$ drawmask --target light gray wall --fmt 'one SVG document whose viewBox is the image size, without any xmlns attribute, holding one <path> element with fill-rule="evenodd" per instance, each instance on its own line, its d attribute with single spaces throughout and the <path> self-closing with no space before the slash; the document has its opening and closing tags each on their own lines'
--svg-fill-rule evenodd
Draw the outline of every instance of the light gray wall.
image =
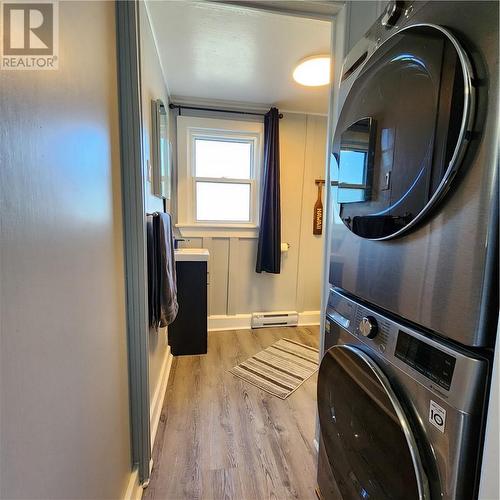
<svg viewBox="0 0 500 500">
<path fill-rule="evenodd" d="M 118 498 L 123 494 L 130 475 L 130 444 L 119 155 L 114 2 L 60 2 L 60 69 L 56 71 L 0 71 L 0 305 L 0 446 L 0 498 Z"/>
<path fill-rule="evenodd" d="M 144 1 L 139 1 L 140 29 L 141 75 L 142 109 L 143 126 L 142 130 L 145 174 L 146 183 L 145 188 L 145 198 L 146 212 L 163 211 L 163 199 L 152 195 L 152 185 L 148 177 L 147 164 L 151 162 L 152 140 L 151 133 L 152 129 L 151 100 L 161 99 L 166 106 L 168 106 L 169 98 L 154 40 Z M 171 353 L 167 340 L 167 328 L 161 328 L 156 331 L 151 329 L 149 333 L 149 373 L 150 395 L 152 403 L 159 384 L 165 359 Z M 167 200 L 167 211 L 171 203 Z"/>
</svg>

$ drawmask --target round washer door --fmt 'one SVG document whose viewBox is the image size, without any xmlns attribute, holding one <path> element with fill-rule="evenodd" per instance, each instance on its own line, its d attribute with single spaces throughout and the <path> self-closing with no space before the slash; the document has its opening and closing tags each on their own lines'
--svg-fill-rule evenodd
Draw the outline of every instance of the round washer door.
<svg viewBox="0 0 500 500">
<path fill-rule="evenodd" d="M 367 239 L 388 239 L 405 232 L 415 225 L 445 193 L 462 160 L 471 133 L 474 105 L 474 92 L 470 65 L 466 54 L 457 40 L 448 30 L 436 25 L 421 24 L 404 28 L 388 39 L 372 54 L 354 81 L 343 106 L 336 129 L 333 145 L 333 155 L 338 167 L 337 199 L 340 218 L 353 233 Z"/>
<path fill-rule="evenodd" d="M 396 397 L 387 378 L 375 362 L 366 354 L 357 348 L 346 345 L 338 345 L 331 348 L 324 356 L 320 366 L 318 380 L 318 405 L 322 444 L 326 452 L 333 480 L 338 487 L 344 500 L 364 498 L 377 499 L 430 499 L 428 483 L 422 464 L 416 442 L 404 411 Z"/>
</svg>

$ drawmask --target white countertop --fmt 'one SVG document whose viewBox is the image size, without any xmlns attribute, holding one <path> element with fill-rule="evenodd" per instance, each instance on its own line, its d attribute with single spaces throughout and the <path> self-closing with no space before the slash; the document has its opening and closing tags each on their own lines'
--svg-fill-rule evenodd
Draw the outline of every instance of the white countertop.
<svg viewBox="0 0 500 500">
<path fill-rule="evenodd" d="M 207 249 L 199 248 L 178 248 L 180 249 L 175 249 L 174 253 L 176 261 L 209 261 L 209 252 Z"/>
</svg>

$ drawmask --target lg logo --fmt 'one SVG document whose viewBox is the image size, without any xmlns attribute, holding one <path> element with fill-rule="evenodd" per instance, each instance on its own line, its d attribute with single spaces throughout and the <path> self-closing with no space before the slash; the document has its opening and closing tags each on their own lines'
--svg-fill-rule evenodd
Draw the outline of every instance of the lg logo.
<svg viewBox="0 0 500 500">
<path fill-rule="evenodd" d="M 21 2 L 7 2 L 2 4 L 2 25 L 3 29 L 2 46 L 2 69 L 56 69 L 58 43 L 58 4 L 54 2 L 27 3 Z"/>
</svg>

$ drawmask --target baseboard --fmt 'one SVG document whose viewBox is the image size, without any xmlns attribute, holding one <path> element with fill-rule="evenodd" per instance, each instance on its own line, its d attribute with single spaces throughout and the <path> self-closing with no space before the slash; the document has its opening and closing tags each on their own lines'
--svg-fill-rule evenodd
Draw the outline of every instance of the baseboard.
<svg viewBox="0 0 500 500">
<path fill-rule="evenodd" d="M 251 314 L 238 314 L 236 315 L 215 315 L 209 316 L 208 321 L 208 331 L 221 331 L 234 330 L 251 329 Z"/>
<path fill-rule="evenodd" d="M 143 488 L 139 481 L 139 475 L 138 470 L 136 467 L 131 473 L 127 488 L 124 495 L 123 500 L 141 500 L 143 493 Z"/>
<path fill-rule="evenodd" d="M 320 323 L 320 312 L 319 310 L 317 311 L 306 311 L 299 313 L 299 326 L 306 326 L 319 325 Z"/>
<path fill-rule="evenodd" d="M 150 412 L 151 443 L 151 450 L 153 447 L 159 423 L 169 377 L 172 364 L 173 357 L 170 350 L 170 346 L 168 346 L 168 352 L 164 359 L 160 374 L 160 376 L 151 401 Z"/>
<path fill-rule="evenodd" d="M 223 331 L 234 330 L 251 329 L 251 314 L 238 314 L 236 315 L 213 315 L 208 317 L 208 331 Z M 300 313 L 299 314 L 298 325 L 301 326 L 320 325 L 320 311 L 305 311 Z"/>
</svg>

